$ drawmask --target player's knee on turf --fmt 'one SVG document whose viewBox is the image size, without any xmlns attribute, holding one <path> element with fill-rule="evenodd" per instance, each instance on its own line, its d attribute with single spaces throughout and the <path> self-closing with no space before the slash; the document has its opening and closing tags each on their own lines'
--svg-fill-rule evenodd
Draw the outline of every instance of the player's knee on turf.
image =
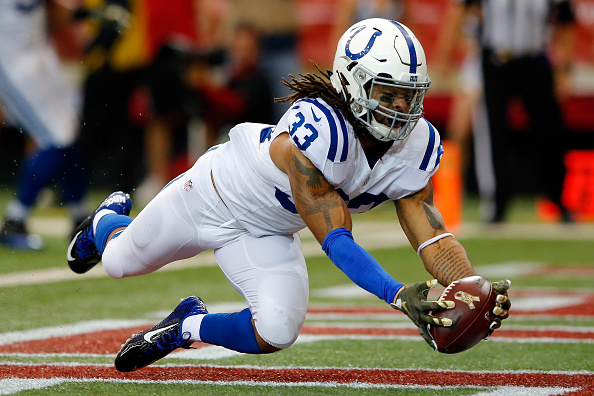
<svg viewBox="0 0 594 396">
<path fill-rule="evenodd" d="M 286 349 L 292 345 L 296 340 L 302 328 L 305 318 L 305 313 L 293 312 L 281 306 L 271 306 L 262 309 L 256 314 L 255 321 L 255 326 L 256 334 L 268 345 L 277 349 L 272 349 L 265 352 L 272 352 L 276 350 Z"/>
</svg>

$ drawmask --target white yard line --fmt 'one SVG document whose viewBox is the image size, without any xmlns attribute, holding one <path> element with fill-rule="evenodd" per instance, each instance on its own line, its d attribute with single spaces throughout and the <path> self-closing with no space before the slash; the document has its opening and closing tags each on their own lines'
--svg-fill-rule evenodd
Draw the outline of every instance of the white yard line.
<svg viewBox="0 0 594 396">
<path fill-rule="evenodd" d="M 349 383 L 325 382 L 284 382 L 232 381 L 175 380 L 143 380 L 84 378 L 86 379 L 63 378 L 41 379 L 28 379 L 12 378 L 0 380 L 0 395 L 6 395 L 15 394 L 24 390 L 41 389 L 67 383 L 94 383 L 101 382 L 105 383 L 138 384 L 192 385 L 238 386 L 298 388 L 343 388 L 366 389 L 439 390 L 474 389 L 486 389 L 485 391 L 474 395 L 489 396 L 551 396 L 579 390 L 579 388 L 540 387 L 520 386 L 491 387 L 463 385 L 453 386 L 431 385 L 413 385 L 381 384 L 357 382 Z"/>
<path fill-rule="evenodd" d="M 433 390 L 480 389 L 479 395 L 487 395 L 492 396 L 499 395 L 511 396 L 530 395 L 543 396 L 556 395 L 582 390 L 572 381 L 565 386 L 533 386 L 525 384 L 519 385 L 497 385 L 489 386 L 479 383 L 472 385 L 442 385 L 437 381 L 424 384 L 416 384 L 407 380 L 400 383 L 383 383 L 360 381 L 334 381 L 306 380 L 293 382 L 254 378 L 247 380 L 238 379 L 229 381 L 221 380 L 179 379 L 153 379 L 87 378 L 57 377 L 49 379 L 23 379 L 16 377 L 0 380 L 2 394 L 12 394 L 23 390 L 44 388 L 66 383 L 90 383 L 94 382 L 140 384 L 160 384 L 177 385 L 182 384 L 197 385 L 238 386 L 283 387 L 337 388 L 338 387 L 364 389 L 429 389 Z M 535 374 L 567 376 L 568 380 L 572 380 L 571 376 L 589 374 L 591 372 L 559 371 L 551 372 L 522 370 L 496 371 L 492 372 L 482 371 L 416 369 L 401 369 L 405 371 L 415 371 L 420 375 L 426 376 L 427 372 L 445 372 L 450 375 L 476 373 L 480 376 L 491 373 L 517 377 Z M 109 366 L 104 364 L 53 363 L 46 364 L 38 363 L 0 363 L 3 367 L 28 368 L 42 367 L 47 370 L 58 370 L 63 366 L 73 367 L 80 366 L 84 369 L 90 367 L 102 368 Z M 249 369 L 253 366 L 218 366 L 202 364 L 196 367 L 219 370 Z M 392 372 L 401 371 L 400 369 L 352 368 L 339 367 L 340 370 L 367 371 L 371 370 L 380 373 L 387 371 Z M 332 367 L 293 367 L 289 370 L 315 370 L 321 372 L 334 370 Z M 261 370 L 283 370 L 287 367 L 252 367 Z M 179 365 L 168 364 L 159 367 L 163 370 Z M 195 366 L 190 364 L 183 367 L 190 367 Z"/>
<path fill-rule="evenodd" d="M 519 223 L 510 223 L 490 227 L 483 224 L 464 223 L 457 235 L 460 238 L 478 238 L 507 239 L 511 238 L 547 240 L 594 240 L 594 224 L 577 224 L 565 225 L 561 224 Z M 374 249 L 407 246 L 408 242 L 395 219 L 395 223 L 387 222 L 380 222 L 356 221 L 353 232 L 356 241 L 367 249 Z M 73 273 L 64 264 L 64 268 L 55 268 L 42 270 L 24 271 L 8 274 L 3 274 L 0 278 L 0 287 L 11 287 L 23 285 L 42 284 L 65 281 L 108 277 L 99 265 L 83 276 Z M 65 219 L 37 218 L 32 220 L 32 230 L 43 235 L 66 235 L 69 223 Z M 213 252 L 209 251 L 192 258 L 167 265 L 158 271 L 174 271 L 189 268 L 196 268 L 216 265 Z M 315 257 L 324 256 L 322 249 L 308 229 L 301 232 L 304 256 L 309 257 Z"/>
</svg>

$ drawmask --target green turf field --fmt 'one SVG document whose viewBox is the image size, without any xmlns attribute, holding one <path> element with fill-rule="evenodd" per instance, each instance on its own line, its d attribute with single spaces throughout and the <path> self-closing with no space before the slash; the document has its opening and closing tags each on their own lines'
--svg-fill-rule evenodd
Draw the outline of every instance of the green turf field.
<svg viewBox="0 0 594 396">
<path fill-rule="evenodd" d="M 195 350 L 176 352 L 152 366 L 124 376 L 113 369 L 114 354 L 130 334 L 158 322 L 169 313 L 181 298 L 195 293 L 203 298 L 212 313 L 244 308 L 240 295 L 229 285 L 209 254 L 169 266 L 154 274 L 116 281 L 105 276 L 100 266 L 85 275 L 70 274 L 65 259 L 69 224 L 62 209 L 49 206 L 37 209 L 31 227 L 41 233 L 48 247 L 41 253 L 23 253 L 0 248 L 0 322 L 0 394 L 49 395 L 57 394 L 262 395 L 311 394 L 492 395 L 590 395 L 594 392 L 594 309 L 590 304 L 594 296 L 594 224 L 561 225 L 541 223 L 534 217 L 533 202 L 528 198 L 515 203 L 509 223 L 496 227 L 486 227 L 477 222 L 477 204 L 470 199 L 465 206 L 464 223 L 457 233 L 478 272 L 493 280 L 511 278 L 512 315 L 492 339 L 456 356 L 433 353 L 416 332 L 413 323 L 375 297 L 359 291 L 323 254 L 317 244 L 306 232 L 303 236 L 310 278 L 310 306 L 306 323 L 298 342 L 289 349 L 271 355 L 255 356 L 231 353 L 220 348 L 201 345 Z M 392 207 L 385 205 L 354 219 L 355 237 L 403 284 L 430 279 L 417 255 L 403 239 Z M 92 194 L 93 205 L 103 199 L 103 193 Z M 8 198 L 0 194 L 0 205 Z"/>
</svg>

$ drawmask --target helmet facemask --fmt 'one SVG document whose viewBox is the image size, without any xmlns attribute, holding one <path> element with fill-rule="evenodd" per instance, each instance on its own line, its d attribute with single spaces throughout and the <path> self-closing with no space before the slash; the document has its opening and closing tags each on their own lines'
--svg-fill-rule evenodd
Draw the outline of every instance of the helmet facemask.
<svg viewBox="0 0 594 396">
<path fill-rule="evenodd" d="M 358 98 L 352 105 L 352 109 L 356 116 L 367 128 L 374 137 L 381 141 L 402 140 L 408 136 L 423 114 L 423 100 L 426 92 L 429 88 L 430 81 L 422 82 L 404 82 L 396 80 L 386 73 L 381 73 L 378 77 L 364 67 L 359 65 L 354 72 L 359 90 Z"/>
<path fill-rule="evenodd" d="M 331 79 L 333 87 L 348 100 L 352 99 L 350 111 L 361 122 L 373 137 L 381 141 L 403 140 L 409 135 L 423 114 L 423 99 L 430 85 L 430 81 L 427 71 L 427 62 L 423 48 L 413 32 L 399 22 L 380 18 L 373 18 L 358 22 L 346 31 L 338 42 Z"/>
</svg>

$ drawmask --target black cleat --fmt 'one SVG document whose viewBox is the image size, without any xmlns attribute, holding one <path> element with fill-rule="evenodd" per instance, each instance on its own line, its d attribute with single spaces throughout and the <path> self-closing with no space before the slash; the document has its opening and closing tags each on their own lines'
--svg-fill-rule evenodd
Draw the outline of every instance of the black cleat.
<svg viewBox="0 0 594 396">
<path fill-rule="evenodd" d="M 13 249 L 22 250 L 39 251 L 43 249 L 44 245 L 41 237 L 35 234 L 30 234 L 26 229 L 24 222 L 10 219 L 6 219 L 0 231 L 0 244 Z"/>
<path fill-rule="evenodd" d="M 208 312 L 202 300 L 195 296 L 190 296 L 183 300 L 174 310 L 171 314 L 160 323 L 149 329 L 133 335 L 126 342 L 122 347 L 115 359 L 115 366 L 118 371 L 123 372 L 129 372 L 146 366 L 164 357 L 179 347 L 188 349 L 193 341 L 189 341 L 191 334 L 187 332 L 181 333 L 181 325 L 184 319 L 192 315 L 203 314 L 207 314 Z"/>
<path fill-rule="evenodd" d="M 107 197 L 97 208 L 94 212 L 85 219 L 75 230 L 67 251 L 67 258 L 70 269 L 76 273 L 82 274 L 88 271 L 96 265 L 101 259 L 101 255 L 95 246 L 93 228 L 93 219 L 98 212 L 103 209 L 108 209 L 112 210 L 118 214 L 127 215 L 131 212 L 132 202 L 129 195 L 122 192 L 114 192 Z"/>
</svg>

